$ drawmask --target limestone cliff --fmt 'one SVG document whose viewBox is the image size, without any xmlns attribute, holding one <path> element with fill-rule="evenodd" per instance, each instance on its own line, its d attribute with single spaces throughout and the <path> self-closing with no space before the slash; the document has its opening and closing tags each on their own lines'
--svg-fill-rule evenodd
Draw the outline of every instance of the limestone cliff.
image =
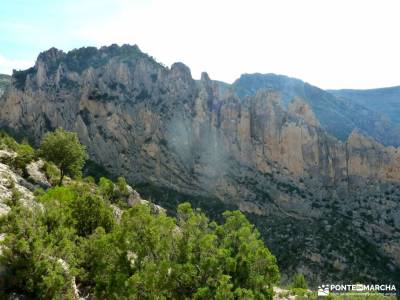
<svg viewBox="0 0 400 300">
<path fill-rule="evenodd" d="M 10 85 L 11 77 L 9 75 L 1 74 L 0 75 L 0 96 L 2 95 L 6 88 Z"/>
<path fill-rule="evenodd" d="M 326 270 L 340 266 L 343 270 L 339 277 L 369 276 L 367 270 L 374 270 L 376 279 L 383 275 L 390 279 L 399 271 L 400 262 L 395 250 L 399 248 L 400 225 L 400 154 L 398 149 L 385 147 L 358 132 L 353 132 L 345 143 L 328 134 L 306 101 L 296 97 L 287 107 L 283 105 L 279 91 L 259 91 L 253 96 L 239 98 L 230 90 L 224 90 L 204 73 L 199 81 L 193 80 L 188 67 L 179 62 L 168 68 L 163 66 L 134 46 L 114 46 L 99 48 L 84 48 L 65 53 L 54 48 L 40 54 L 34 68 L 14 73 L 11 85 L 0 100 L 0 121 L 2 126 L 31 135 L 38 142 L 45 132 L 60 127 L 78 132 L 80 139 L 87 147 L 92 159 L 114 174 L 122 174 L 137 185 L 150 184 L 162 189 L 187 195 L 191 198 L 216 199 L 225 205 L 234 206 L 248 213 L 260 228 L 267 243 L 277 255 L 285 269 L 315 273 L 325 279 L 337 276 Z M 387 260 L 384 265 L 374 266 L 373 259 Z M 332 242 L 324 243 L 325 236 L 331 237 Z M 340 245 L 340 232 L 346 241 Z M 375 249 L 366 253 L 366 245 Z M 352 248 L 361 249 L 356 255 Z M 302 259 L 292 261 L 295 256 Z M 295 251 L 289 258 L 289 251 Z"/>
</svg>

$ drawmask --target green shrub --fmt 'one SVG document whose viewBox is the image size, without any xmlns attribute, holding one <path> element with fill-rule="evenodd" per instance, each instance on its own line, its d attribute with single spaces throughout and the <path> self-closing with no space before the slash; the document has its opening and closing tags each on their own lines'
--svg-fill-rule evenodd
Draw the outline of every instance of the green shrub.
<svg viewBox="0 0 400 300">
<path fill-rule="evenodd" d="M 307 289 L 301 288 L 291 288 L 290 291 L 291 294 L 298 296 L 303 296 L 307 295 L 308 291 Z"/>
<path fill-rule="evenodd" d="M 62 258 L 69 263 L 69 258 L 74 256 L 75 251 L 72 243 L 68 241 L 69 236 L 64 230 L 61 238 L 56 238 L 53 234 L 49 233 L 44 223 L 44 213 L 39 209 L 33 208 L 26 208 L 17 204 L 7 216 L 2 229 L 7 235 L 3 243 L 4 247 L 0 258 L 2 265 L 7 271 L 3 277 L 4 282 L 3 291 L 7 293 L 16 291 L 23 294 L 29 298 L 42 299 L 72 299 L 71 279 L 75 272 L 72 266 L 68 273 L 63 269 L 56 257 Z"/>
<path fill-rule="evenodd" d="M 303 274 L 297 274 L 293 276 L 291 287 L 295 289 L 303 289 L 307 290 L 308 286 L 308 285 L 305 278 Z"/>
<path fill-rule="evenodd" d="M 104 177 L 96 184 L 93 178 L 70 180 L 67 184 L 44 190 L 39 188 L 34 194 L 40 205 L 24 206 L 18 201 L 21 196 L 11 176 L 7 187 L 13 191 L 10 201 L 11 210 L 0 222 L 0 231 L 6 234 L 0 254 L 0 262 L 5 271 L 0 282 L 2 292 L 9 294 L 13 292 L 21 293 L 30 299 L 72 299 L 72 279 L 76 278 L 77 283 L 94 297 L 103 299 L 272 299 L 272 286 L 279 281 L 279 272 L 275 258 L 264 245 L 259 233 L 240 211 L 224 212 L 222 225 L 212 222 L 199 210 L 193 210 L 189 204 L 183 204 L 178 207 L 176 218 L 156 213 L 150 205 L 137 205 L 123 211 L 121 218 L 116 221 L 109 201 L 120 203 L 125 209 L 124 198 L 130 194 L 125 178 L 119 177 L 115 183 Z M 42 166 L 49 181 L 54 185 L 62 183 L 64 175 L 78 176 L 86 154 L 75 135 L 58 129 L 54 134 L 48 134 L 42 142 L 40 155 L 51 160 Z M 35 158 L 35 152 L 28 144 L 18 145 L 10 137 L 0 135 L 0 140 L 3 146 L 16 152 L 15 168 L 22 170 Z M 70 160 L 69 154 L 76 157 Z"/>
<path fill-rule="evenodd" d="M 47 214 L 52 218 L 48 218 L 48 225 L 52 227 L 59 226 L 63 224 L 73 228 L 79 236 L 88 236 L 98 227 L 103 227 L 107 232 L 111 231 L 114 225 L 114 221 L 111 209 L 105 201 L 96 195 L 90 193 L 90 191 L 86 185 L 78 185 L 80 186 L 62 187 L 56 187 L 48 190 L 47 192 L 40 196 L 40 201 L 47 206 L 46 207 L 50 213 Z"/>
<path fill-rule="evenodd" d="M 104 198 L 111 201 L 114 195 L 115 188 L 115 184 L 110 180 L 104 177 L 101 177 L 99 181 L 99 188 L 101 193 Z"/>
<path fill-rule="evenodd" d="M 225 222 L 222 226 L 210 221 L 203 213 L 193 210 L 187 203 L 179 206 L 177 219 L 162 215 L 152 215 L 150 207 L 143 205 L 134 206 L 124 213 L 120 224 L 115 230 L 107 234 L 102 228 L 98 228 L 88 239 L 82 252 L 88 255 L 85 260 L 86 280 L 93 283 L 96 296 L 102 299 L 120 299 L 124 298 L 141 299 L 152 299 L 156 295 L 160 299 L 272 299 L 272 285 L 278 282 L 279 274 L 275 259 L 264 245 L 255 229 L 240 212 L 231 212 L 224 214 Z"/>
<path fill-rule="evenodd" d="M 110 207 L 100 197 L 93 195 L 87 195 L 76 198 L 71 204 L 72 212 L 72 216 L 75 222 L 75 227 L 78 235 L 83 236 L 88 236 L 94 232 L 98 227 L 102 227 L 106 232 L 110 232 L 114 228 L 115 223 L 112 211 Z"/>
<path fill-rule="evenodd" d="M 52 202 L 59 202 L 62 204 L 68 204 L 72 203 L 73 200 L 77 198 L 77 195 L 71 188 L 67 187 L 55 187 L 48 190 L 42 195 L 40 196 L 38 200 L 46 205 Z"/>
<path fill-rule="evenodd" d="M 0 131 L 0 149 L 7 150 L 17 151 L 18 144 L 14 139 L 4 132 L 2 131 Z"/>
<path fill-rule="evenodd" d="M 117 188 L 120 195 L 121 196 L 125 196 L 125 197 L 129 195 L 129 191 L 127 185 L 127 183 L 124 177 L 118 177 L 116 183 Z"/>
<path fill-rule="evenodd" d="M 13 187 L 12 190 L 11 200 L 13 205 L 16 205 L 18 202 L 22 197 L 22 193 L 15 187 Z"/>
<path fill-rule="evenodd" d="M 59 183 L 61 174 L 59 169 L 52 163 L 45 161 L 43 166 L 42 169 L 47 179 L 52 186 L 56 185 Z"/>
<path fill-rule="evenodd" d="M 194 210 L 187 204 L 179 205 L 177 218 L 152 214 L 150 206 L 138 205 L 125 211 L 119 224 L 114 222 L 110 208 L 105 200 L 99 197 L 93 186 L 80 182 L 78 184 L 53 188 L 37 196 L 44 209 L 37 207 L 26 208 L 18 204 L 12 208 L 1 228 L 7 235 L 4 242 L 5 250 L 0 256 L 1 263 L 7 268 L 4 279 L 6 292 L 19 291 L 30 298 L 49 299 L 68 299 L 72 298 L 71 281 L 73 277 L 99 299 L 190 299 L 272 299 L 272 285 L 278 282 L 279 274 L 275 259 L 259 238 L 259 233 L 239 211 L 224 213 L 225 222 L 220 225 L 210 221 L 201 211 Z M 67 269 L 60 264 L 60 258 L 68 265 Z"/>
<path fill-rule="evenodd" d="M 90 184 L 94 184 L 96 183 L 95 178 L 91 176 L 88 176 L 84 178 L 83 181 Z"/>
<path fill-rule="evenodd" d="M 47 133 L 42 140 L 39 150 L 39 155 L 50 162 L 54 163 L 60 169 L 60 179 L 58 185 L 62 184 L 64 176 L 67 175 L 74 177 L 79 177 L 81 174 L 83 166 L 88 157 L 84 146 L 80 143 L 76 133 L 66 131 L 60 128 L 53 132 Z"/>
<path fill-rule="evenodd" d="M 13 167 L 25 173 L 25 169 L 28 164 L 34 160 L 35 156 L 35 150 L 28 144 L 19 144 L 16 150 L 17 155 L 13 160 Z"/>
</svg>

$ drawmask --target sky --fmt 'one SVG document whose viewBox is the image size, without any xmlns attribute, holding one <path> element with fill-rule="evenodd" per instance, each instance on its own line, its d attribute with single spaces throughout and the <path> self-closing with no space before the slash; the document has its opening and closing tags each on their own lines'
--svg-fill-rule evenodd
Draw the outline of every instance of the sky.
<svg viewBox="0 0 400 300">
<path fill-rule="evenodd" d="M 243 73 L 276 73 L 298 78 L 325 89 L 352 88 L 373 88 L 400 85 L 400 1 L 395 0 L 201 0 L 8 0 L 0 0 L 0 73 L 11 73 L 13 69 L 25 69 L 33 65 L 38 53 L 54 46 L 65 51 L 84 46 L 100 46 L 114 44 L 137 44 L 139 48 L 167 66 L 180 60 L 191 68 L 193 78 L 199 78 L 201 73 L 206 70 L 211 78 L 231 83 Z"/>
</svg>

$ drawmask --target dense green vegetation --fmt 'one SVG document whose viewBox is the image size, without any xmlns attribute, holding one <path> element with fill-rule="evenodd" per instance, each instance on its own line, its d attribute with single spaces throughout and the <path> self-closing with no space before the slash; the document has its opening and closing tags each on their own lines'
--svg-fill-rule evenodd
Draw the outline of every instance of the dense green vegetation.
<svg viewBox="0 0 400 300">
<path fill-rule="evenodd" d="M 39 155 L 53 161 L 45 163 L 43 170 L 54 186 L 48 190 L 36 189 L 34 206 L 18 201 L 19 195 L 15 195 L 15 201 L 6 202 L 11 206 L 11 210 L 1 221 L 1 233 L 5 234 L 1 247 L 0 263 L 4 271 L 1 284 L 4 296 L 13 292 L 34 299 L 74 299 L 77 288 L 82 296 L 91 295 L 98 299 L 272 299 L 272 286 L 279 281 L 279 273 L 275 258 L 260 239 L 260 234 L 240 211 L 225 211 L 220 224 L 210 221 L 202 211 L 193 208 L 187 203 L 179 205 L 176 216 L 171 218 L 162 210 L 156 210 L 150 202 L 129 207 L 126 200 L 131 192 L 122 176 L 114 182 L 102 177 L 97 185 L 92 177 L 79 178 L 79 167 L 73 168 L 73 172 L 63 172 L 76 178 L 63 181 L 57 157 L 48 154 L 60 148 L 60 144 L 43 142 L 40 151 L 36 152 L 27 144 L 18 144 L 6 135 L 1 135 L 0 147 L 18 153 L 9 162 L 15 171 L 23 175 L 25 166 Z M 70 133 L 59 130 L 53 135 L 49 135 L 45 138 L 58 136 L 59 140 L 72 138 Z"/>
</svg>

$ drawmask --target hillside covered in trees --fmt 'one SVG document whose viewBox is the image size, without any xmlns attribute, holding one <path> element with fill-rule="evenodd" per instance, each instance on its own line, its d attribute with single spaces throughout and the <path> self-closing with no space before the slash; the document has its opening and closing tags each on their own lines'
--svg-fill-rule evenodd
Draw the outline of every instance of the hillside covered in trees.
<svg viewBox="0 0 400 300">
<path fill-rule="evenodd" d="M 156 299 L 272 299 L 273 286 L 279 282 L 280 276 L 276 260 L 261 240 L 259 233 L 240 211 L 228 211 L 223 214 L 223 222 L 219 224 L 208 219 L 204 213 L 186 203 L 179 205 L 176 216 L 168 216 L 163 208 L 143 199 L 120 177 L 115 182 L 103 177 L 97 182 L 93 177 L 82 178 L 81 170 L 86 158 L 85 148 L 80 144 L 75 134 L 60 129 L 45 136 L 38 151 L 25 142 L 18 143 L 3 132 L 0 137 L 1 216 L 1 287 L 2 297 L 7 299 L 10 295 L 32 299 Z"/>
</svg>

